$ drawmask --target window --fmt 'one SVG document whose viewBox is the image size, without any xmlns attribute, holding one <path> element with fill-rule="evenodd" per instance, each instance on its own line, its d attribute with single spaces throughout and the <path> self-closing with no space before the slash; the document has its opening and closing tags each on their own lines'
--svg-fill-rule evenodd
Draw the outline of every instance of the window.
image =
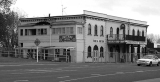
<svg viewBox="0 0 160 82">
<path fill-rule="evenodd" d="M 88 35 L 91 35 L 91 24 L 89 24 L 88 27 Z"/>
<path fill-rule="evenodd" d="M 60 54 L 60 49 L 55 49 L 55 54 L 58 55 Z"/>
<path fill-rule="evenodd" d="M 20 46 L 23 47 L 23 43 L 20 43 Z"/>
<path fill-rule="evenodd" d="M 61 28 L 57 28 L 56 32 L 58 33 L 56 34 L 61 34 Z"/>
<path fill-rule="evenodd" d="M 132 35 L 135 36 L 135 30 L 133 28 L 132 33 Z"/>
<path fill-rule="evenodd" d="M 65 27 L 62 27 L 62 34 L 65 34 Z"/>
<path fill-rule="evenodd" d="M 87 58 L 89 57 L 93 57 L 91 55 L 92 51 L 91 53 L 91 47 L 89 45 L 88 50 L 88 54 Z"/>
<path fill-rule="evenodd" d="M 100 57 L 104 57 L 104 56 L 103 53 L 104 55 L 103 48 L 103 47 L 101 47 L 100 50 Z"/>
<path fill-rule="evenodd" d="M 113 37 L 113 29 L 114 28 L 110 27 L 110 37 Z"/>
<path fill-rule="evenodd" d="M 137 36 L 139 36 L 139 29 L 137 32 Z"/>
<path fill-rule="evenodd" d="M 47 29 L 43 29 L 43 34 L 46 35 L 47 33 Z"/>
<path fill-rule="evenodd" d="M 103 36 L 103 26 L 101 26 L 100 35 L 101 36 Z"/>
<path fill-rule="evenodd" d="M 20 29 L 20 35 L 23 36 L 23 29 Z"/>
<path fill-rule="evenodd" d="M 144 31 L 142 31 L 142 37 L 144 37 Z"/>
<path fill-rule="evenodd" d="M 114 58 L 113 57 L 113 49 L 114 48 L 110 47 L 110 57 Z"/>
<path fill-rule="evenodd" d="M 45 29 L 41 28 L 43 29 L 38 29 L 38 35 L 46 35 L 47 33 L 47 29 Z M 31 33 L 35 33 L 37 32 L 33 32 Z M 32 29 L 32 31 L 33 31 L 33 30 Z M 36 30 L 35 29 L 35 31 L 36 31 Z"/>
<path fill-rule="evenodd" d="M 68 27 L 66 27 L 66 33 L 69 34 L 70 34 L 70 28 Z"/>
<path fill-rule="evenodd" d="M 82 34 L 82 27 L 78 27 L 77 32 L 79 33 L 77 34 Z"/>
<path fill-rule="evenodd" d="M 96 24 L 94 28 L 95 34 L 93 35 L 98 36 L 98 29 Z"/>
<path fill-rule="evenodd" d="M 25 29 L 25 35 L 28 35 L 28 29 Z"/>
<path fill-rule="evenodd" d="M 70 34 L 73 34 L 74 33 L 73 28 L 74 27 L 70 27 Z"/>
<path fill-rule="evenodd" d="M 52 28 L 52 34 L 55 34 L 55 28 Z"/>
</svg>

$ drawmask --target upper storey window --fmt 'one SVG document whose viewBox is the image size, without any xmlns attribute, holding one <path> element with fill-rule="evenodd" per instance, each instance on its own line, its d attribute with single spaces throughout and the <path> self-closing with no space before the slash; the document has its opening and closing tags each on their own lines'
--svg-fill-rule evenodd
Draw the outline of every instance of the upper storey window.
<svg viewBox="0 0 160 82">
<path fill-rule="evenodd" d="M 137 36 L 140 36 L 140 33 L 138 29 L 137 34 Z"/>
<path fill-rule="evenodd" d="M 91 35 L 91 24 L 88 24 L 88 35 Z"/>
<path fill-rule="evenodd" d="M 133 28 L 132 33 L 132 35 L 135 36 L 135 30 Z"/>
<path fill-rule="evenodd" d="M 110 37 L 113 37 L 113 29 L 114 28 L 110 27 Z"/>
<path fill-rule="evenodd" d="M 23 29 L 20 29 L 20 35 L 23 36 Z"/>
<path fill-rule="evenodd" d="M 144 31 L 142 31 L 142 35 L 144 38 Z"/>
<path fill-rule="evenodd" d="M 56 28 L 52 28 L 52 34 L 74 34 L 74 30 L 73 27 L 60 27 Z"/>
<path fill-rule="evenodd" d="M 94 32 L 95 34 L 93 35 L 98 36 L 98 29 L 96 24 L 94 28 Z"/>
<path fill-rule="evenodd" d="M 103 25 L 102 27 L 101 25 L 100 36 L 103 36 L 104 32 L 103 34 Z"/>
</svg>

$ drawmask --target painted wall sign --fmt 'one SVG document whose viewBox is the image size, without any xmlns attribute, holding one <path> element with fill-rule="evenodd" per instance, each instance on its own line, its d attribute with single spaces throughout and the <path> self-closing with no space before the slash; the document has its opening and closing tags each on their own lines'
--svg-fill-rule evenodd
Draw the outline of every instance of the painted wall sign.
<svg viewBox="0 0 160 82">
<path fill-rule="evenodd" d="M 76 35 L 60 35 L 59 38 L 59 42 L 76 42 Z"/>
</svg>

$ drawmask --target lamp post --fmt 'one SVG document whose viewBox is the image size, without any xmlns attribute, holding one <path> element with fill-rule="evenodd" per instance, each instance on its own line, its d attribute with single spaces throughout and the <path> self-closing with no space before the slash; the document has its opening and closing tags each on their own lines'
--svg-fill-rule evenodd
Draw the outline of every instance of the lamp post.
<svg viewBox="0 0 160 82">
<path fill-rule="evenodd" d="M 50 13 L 49 15 L 49 23 L 50 31 L 49 29 L 50 33 L 50 47 L 51 45 L 51 40 L 52 42 L 51 38 L 52 40 L 51 35 L 51 26 L 52 28 L 51 22 Z"/>
</svg>

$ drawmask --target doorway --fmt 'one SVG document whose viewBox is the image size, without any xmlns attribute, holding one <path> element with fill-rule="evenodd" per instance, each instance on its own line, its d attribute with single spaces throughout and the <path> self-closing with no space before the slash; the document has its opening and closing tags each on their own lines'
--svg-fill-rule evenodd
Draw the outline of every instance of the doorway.
<svg viewBox="0 0 160 82">
<path fill-rule="evenodd" d="M 98 56 L 99 58 L 98 50 L 98 46 L 96 44 L 93 49 L 93 62 L 98 62 Z"/>
</svg>

